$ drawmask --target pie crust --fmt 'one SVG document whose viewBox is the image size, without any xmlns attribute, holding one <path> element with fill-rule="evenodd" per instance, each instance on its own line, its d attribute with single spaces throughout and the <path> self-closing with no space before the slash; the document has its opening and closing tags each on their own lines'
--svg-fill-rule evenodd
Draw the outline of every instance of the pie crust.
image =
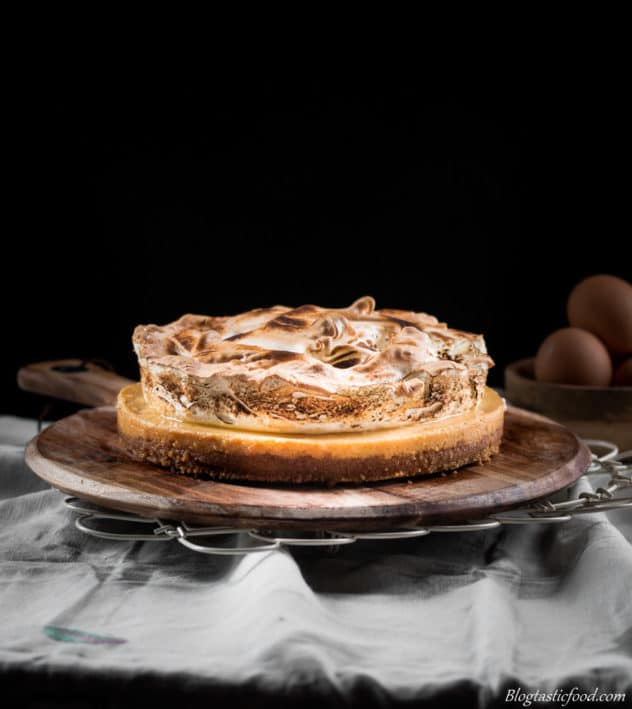
<svg viewBox="0 0 632 709">
<path fill-rule="evenodd" d="M 140 384 L 126 386 L 119 394 L 117 405 L 119 431 L 129 453 L 134 459 L 154 463 L 177 472 L 192 474 L 207 474 L 219 479 L 254 481 L 269 483 L 320 483 L 333 484 L 391 479 L 453 470 L 469 463 L 483 462 L 498 452 L 503 430 L 504 402 L 493 390 L 486 388 L 478 404 L 472 410 L 439 419 L 388 429 L 310 435 L 263 432 L 208 425 L 169 416 L 146 399 Z"/>
</svg>

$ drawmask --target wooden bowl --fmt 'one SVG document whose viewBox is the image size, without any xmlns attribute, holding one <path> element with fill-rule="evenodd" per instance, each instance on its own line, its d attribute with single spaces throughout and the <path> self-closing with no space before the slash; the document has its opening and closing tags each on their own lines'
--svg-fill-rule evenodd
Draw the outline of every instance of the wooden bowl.
<svg viewBox="0 0 632 709">
<path fill-rule="evenodd" d="M 632 449 L 632 387 L 615 386 L 611 387 L 596 387 L 545 383 L 536 381 L 534 374 L 534 358 L 527 358 L 510 364 L 505 370 L 505 393 L 509 403 L 537 412 L 554 419 L 566 426 L 583 438 L 602 439 L 612 441 L 622 450 Z"/>
</svg>

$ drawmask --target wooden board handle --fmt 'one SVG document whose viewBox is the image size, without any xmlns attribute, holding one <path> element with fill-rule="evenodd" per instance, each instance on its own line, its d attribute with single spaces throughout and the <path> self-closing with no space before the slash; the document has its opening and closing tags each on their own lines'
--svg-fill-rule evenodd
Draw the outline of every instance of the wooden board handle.
<svg viewBox="0 0 632 709">
<path fill-rule="evenodd" d="M 93 363 L 77 359 L 66 359 L 31 364 L 19 369 L 17 376 L 18 386 L 23 390 L 89 406 L 114 405 L 119 391 L 132 381 Z"/>
</svg>

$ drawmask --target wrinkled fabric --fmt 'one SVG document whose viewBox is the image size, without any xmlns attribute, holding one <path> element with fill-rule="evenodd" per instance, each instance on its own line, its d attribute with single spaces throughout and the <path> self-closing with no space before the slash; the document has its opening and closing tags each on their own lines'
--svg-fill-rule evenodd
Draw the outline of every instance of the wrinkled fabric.
<svg viewBox="0 0 632 709">
<path fill-rule="evenodd" d="M 34 422 L 5 417 L 0 423 L 0 669 L 16 676 L 89 677 L 126 683 L 139 676 L 187 691 L 249 688 L 264 697 L 319 696 L 343 704 L 360 696 L 363 705 L 416 702 L 466 687 L 483 707 L 501 699 L 508 686 L 543 690 L 576 686 L 632 693 L 632 513 L 589 514 L 562 525 L 509 526 L 480 533 L 439 534 L 403 541 L 360 541 L 331 552 L 321 549 L 283 549 L 240 557 L 200 555 L 174 542 L 126 542 L 95 539 L 76 530 L 62 495 L 35 476 L 23 462 L 23 443 L 35 433 Z M 245 533 L 231 537 L 231 544 L 248 544 Z M 587 479 L 580 480 L 579 489 L 589 489 Z"/>
</svg>

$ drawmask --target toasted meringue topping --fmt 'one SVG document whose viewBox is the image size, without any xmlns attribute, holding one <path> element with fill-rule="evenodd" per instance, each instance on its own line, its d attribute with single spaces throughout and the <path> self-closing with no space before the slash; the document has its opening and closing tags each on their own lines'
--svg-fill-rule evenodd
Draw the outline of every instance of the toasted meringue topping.
<svg viewBox="0 0 632 709">
<path fill-rule="evenodd" d="M 450 329 L 430 314 L 388 309 L 375 310 L 375 300 L 367 295 L 344 309 L 326 309 L 309 304 L 296 308 L 278 306 L 254 310 L 231 317 L 213 317 L 189 314 L 166 326 L 137 326 L 133 339 L 139 361 L 145 397 L 168 415 L 187 418 L 212 425 L 227 425 L 247 429 L 286 432 L 326 433 L 395 427 L 462 412 L 476 405 L 482 394 L 488 369 L 494 362 L 487 356 L 483 336 Z"/>
</svg>

